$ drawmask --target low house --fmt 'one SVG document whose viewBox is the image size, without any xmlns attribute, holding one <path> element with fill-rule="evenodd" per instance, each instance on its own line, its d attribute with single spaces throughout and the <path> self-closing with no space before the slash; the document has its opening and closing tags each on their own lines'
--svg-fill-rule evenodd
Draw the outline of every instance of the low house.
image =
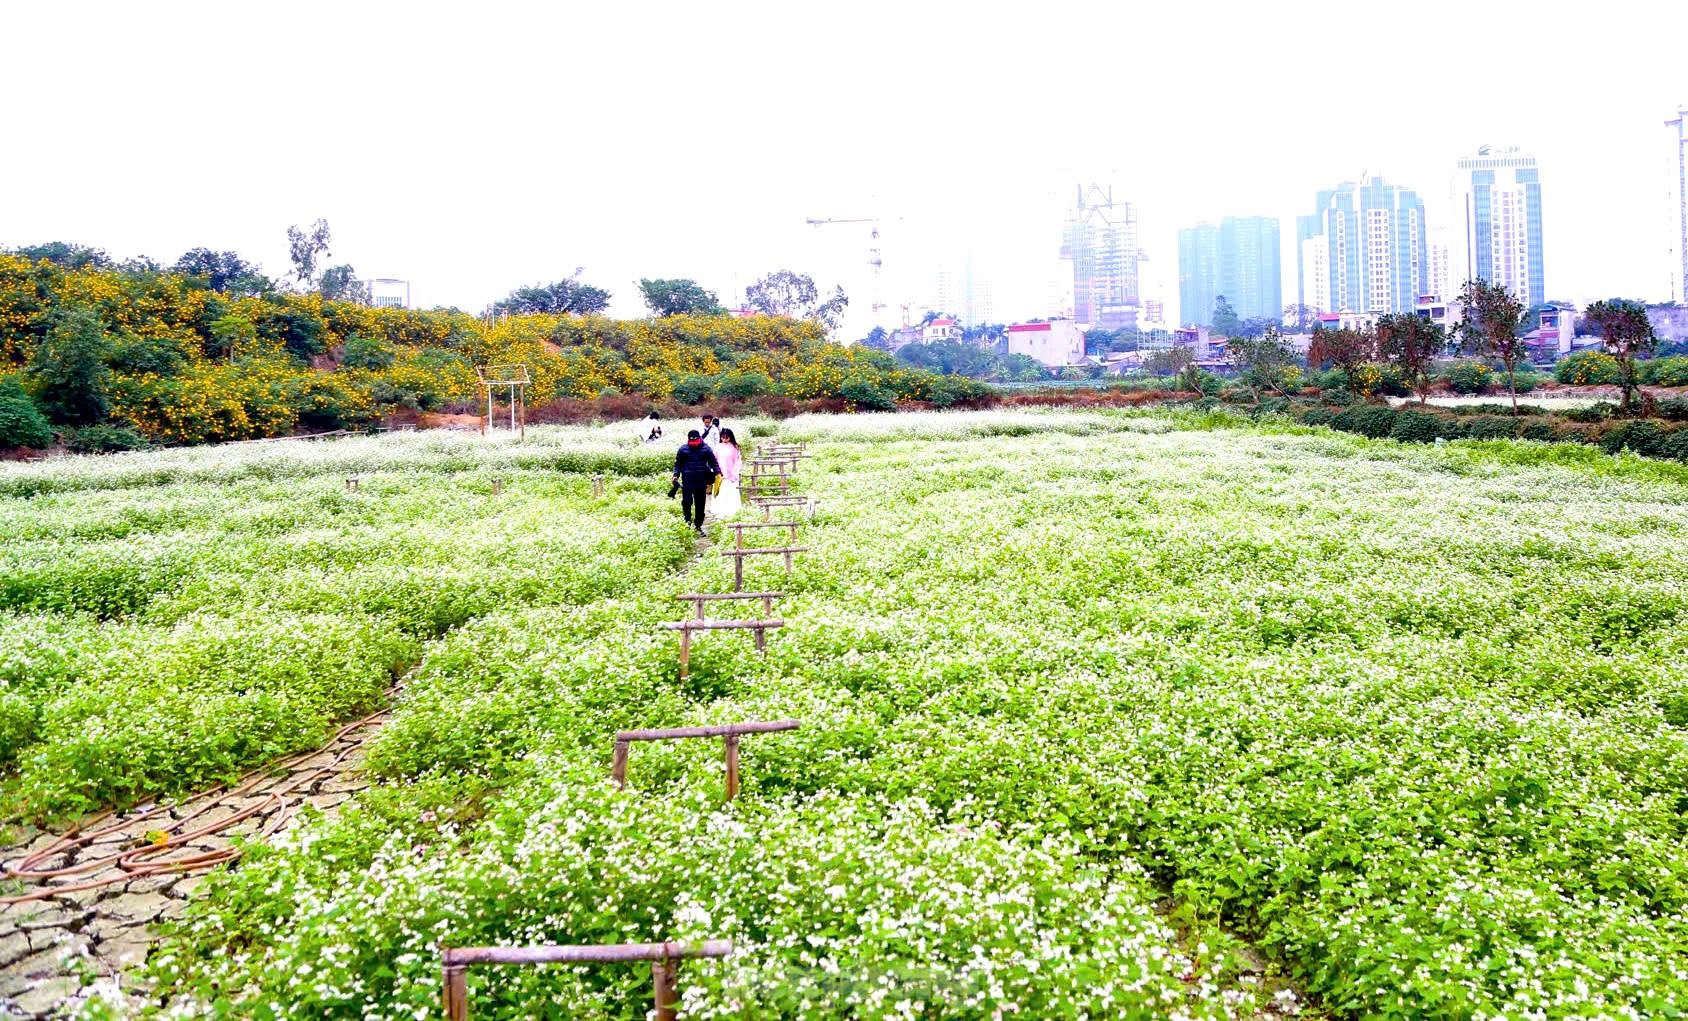
<svg viewBox="0 0 1688 1021">
<path fill-rule="evenodd" d="M 1082 364 L 1085 358 L 1084 331 L 1069 319 L 1056 321 L 1014 324 L 1007 327 L 1007 353 L 1028 355 L 1048 367 L 1060 367 Z"/>
</svg>

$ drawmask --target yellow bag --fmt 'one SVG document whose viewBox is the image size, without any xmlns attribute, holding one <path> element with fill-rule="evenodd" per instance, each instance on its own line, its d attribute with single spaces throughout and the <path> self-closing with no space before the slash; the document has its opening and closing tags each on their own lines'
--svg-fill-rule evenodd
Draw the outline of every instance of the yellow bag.
<svg viewBox="0 0 1688 1021">
<path fill-rule="evenodd" d="M 721 490 L 723 482 L 723 476 L 717 475 L 714 480 L 710 492 L 711 497 L 718 496 Z"/>
</svg>

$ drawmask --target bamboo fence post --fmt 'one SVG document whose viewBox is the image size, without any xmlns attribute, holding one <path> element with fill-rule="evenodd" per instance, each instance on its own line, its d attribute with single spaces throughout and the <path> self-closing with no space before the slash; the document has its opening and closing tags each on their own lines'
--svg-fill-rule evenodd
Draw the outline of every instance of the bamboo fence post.
<svg viewBox="0 0 1688 1021">
<path fill-rule="evenodd" d="M 443 995 L 445 1011 L 450 1021 L 467 1021 L 468 1015 L 466 984 L 466 967 L 446 965 L 443 969 Z"/>
<path fill-rule="evenodd" d="M 594 497 L 601 498 L 604 494 L 604 487 L 605 479 L 602 474 L 595 474 L 592 478 Z"/>
<path fill-rule="evenodd" d="M 731 801 L 737 798 L 740 788 L 740 779 L 739 738 L 735 733 L 723 736 L 725 762 L 726 766 L 726 800 Z"/>
<path fill-rule="evenodd" d="M 346 491 L 351 492 L 359 492 L 360 478 L 356 476 L 346 477 L 345 484 Z"/>
<path fill-rule="evenodd" d="M 679 998 L 677 976 L 680 961 L 686 959 L 727 957 L 735 951 L 729 940 L 705 940 L 697 943 L 666 942 L 662 943 L 577 946 L 446 948 L 443 952 L 444 1005 L 450 1021 L 466 1021 L 468 1014 L 464 973 L 470 964 L 537 964 L 577 962 L 622 963 L 652 961 L 654 1017 L 677 1021 Z"/>
<path fill-rule="evenodd" d="M 680 642 L 680 679 L 684 681 L 689 679 L 689 655 L 691 630 L 682 628 Z"/>
<path fill-rule="evenodd" d="M 626 776 L 629 748 L 629 742 L 618 739 L 615 743 L 612 770 L 612 777 L 618 788 L 626 789 Z"/>
<path fill-rule="evenodd" d="M 796 720 L 773 721 L 757 721 L 734 724 L 626 731 L 616 732 L 617 766 L 622 772 L 612 774 L 619 786 L 625 786 L 625 756 L 623 751 L 632 741 L 673 740 L 699 738 L 722 737 L 727 777 L 726 798 L 733 801 L 742 790 L 740 744 L 743 735 L 779 732 L 798 729 L 801 724 Z"/>
<path fill-rule="evenodd" d="M 679 997 L 677 989 L 677 960 L 665 959 L 652 962 L 654 1021 L 677 1021 Z"/>
<path fill-rule="evenodd" d="M 496 496 L 500 495 L 502 487 L 502 481 L 499 477 L 492 480 L 492 495 Z"/>
</svg>

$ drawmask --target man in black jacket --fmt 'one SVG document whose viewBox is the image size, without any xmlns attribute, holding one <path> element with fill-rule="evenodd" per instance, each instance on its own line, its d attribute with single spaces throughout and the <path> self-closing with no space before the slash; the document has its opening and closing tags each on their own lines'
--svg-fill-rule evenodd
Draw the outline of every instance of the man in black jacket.
<svg viewBox="0 0 1688 1021">
<path fill-rule="evenodd" d="M 683 515 L 699 534 L 703 533 L 706 496 L 720 470 L 712 449 L 702 441 L 697 430 L 690 430 L 688 434 L 687 444 L 678 449 L 674 467 L 674 481 L 681 487 Z"/>
</svg>

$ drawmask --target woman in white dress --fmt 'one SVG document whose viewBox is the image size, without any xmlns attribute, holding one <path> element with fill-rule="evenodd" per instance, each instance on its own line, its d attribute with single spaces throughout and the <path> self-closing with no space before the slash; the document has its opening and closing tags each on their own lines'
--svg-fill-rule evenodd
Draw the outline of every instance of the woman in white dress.
<svg viewBox="0 0 1688 1021">
<path fill-rule="evenodd" d="M 717 517 L 723 519 L 731 517 L 738 513 L 742 507 L 739 484 L 743 458 L 734 433 L 730 428 L 722 428 L 714 451 L 721 474 L 720 489 L 712 501 L 712 510 Z"/>
</svg>

